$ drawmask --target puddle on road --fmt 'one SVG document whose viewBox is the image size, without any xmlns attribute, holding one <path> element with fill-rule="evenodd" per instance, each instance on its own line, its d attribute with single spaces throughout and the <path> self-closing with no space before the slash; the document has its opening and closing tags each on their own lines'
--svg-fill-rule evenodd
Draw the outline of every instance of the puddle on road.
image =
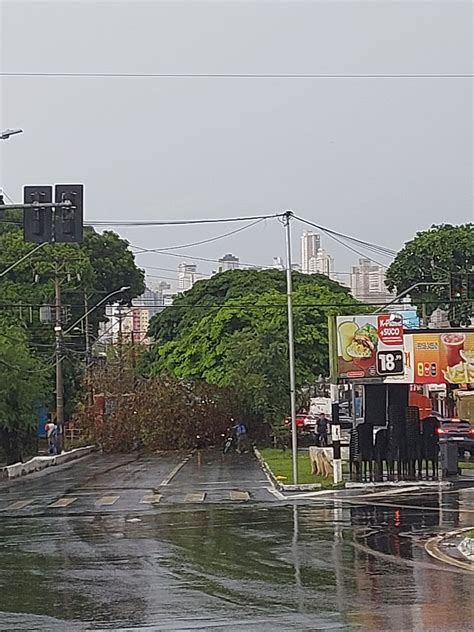
<svg viewBox="0 0 474 632">
<path fill-rule="evenodd" d="M 471 617 L 472 581 L 469 575 L 448 571 L 428 560 L 420 543 L 408 534 L 437 531 L 441 515 L 431 510 L 333 504 L 323 505 L 260 505 L 232 507 L 202 506 L 197 511 L 175 507 L 142 513 L 138 522 L 135 514 L 74 515 L 54 519 L 50 516 L 4 518 L 0 525 L 0 628 L 15 612 L 16 630 L 33 630 L 38 617 L 49 617 L 56 622 L 67 621 L 103 629 L 142 628 L 153 625 L 166 629 L 238 625 L 264 629 L 361 629 L 365 630 L 436 629 L 468 629 Z M 459 511 L 449 514 L 449 529 L 463 518 Z"/>
</svg>

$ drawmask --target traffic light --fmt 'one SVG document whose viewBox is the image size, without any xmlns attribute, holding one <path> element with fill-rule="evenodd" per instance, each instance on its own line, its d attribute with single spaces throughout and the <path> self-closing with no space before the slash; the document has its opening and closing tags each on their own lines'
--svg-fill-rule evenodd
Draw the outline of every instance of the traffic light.
<svg viewBox="0 0 474 632">
<path fill-rule="evenodd" d="M 3 194 L 0 189 L 0 206 L 4 205 L 5 203 Z M 5 218 L 5 210 L 0 208 L 0 220 Z"/>
<path fill-rule="evenodd" d="M 41 207 L 41 203 L 52 203 L 52 186 L 41 186 L 25 186 L 23 192 L 23 198 L 24 204 L 36 204 L 35 208 L 24 208 L 24 238 L 26 242 L 41 243 L 52 241 L 53 233 L 53 227 L 52 222 L 53 212 L 52 208 Z"/>
<path fill-rule="evenodd" d="M 55 203 L 71 202 L 71 207 L 56 207 L 55 214 L 55 242 L 82 242 L 83 238 L 83 185 L 73 185 L 59 184 L 55 186 Z"/>
<path fill-rule="evenodd" d="M 474 300 L 474 272 L 471 272 L 467 274 L 467 298 L 473 300 Z"/>
</svg>

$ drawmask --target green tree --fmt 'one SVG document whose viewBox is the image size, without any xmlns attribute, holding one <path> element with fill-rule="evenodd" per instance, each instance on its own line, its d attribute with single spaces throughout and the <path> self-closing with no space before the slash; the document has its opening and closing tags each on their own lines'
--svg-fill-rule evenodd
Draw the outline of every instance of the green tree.
<svg viewBox="0 0 474 632">
<path fill-rule="evenodd" d="M 288 412 L 288 360 L 286 290 L 285 274 L 279 271 L 253 271 L 233 270 L 196 283 L 192 289 L 177 298 L 174 304 L 152 319 L 150 330 L 156 342 L 142 359 L 145 372 L 154 376 L 168 370 L 180 378 L 204 379 L 209 383 L 224 387 L 232 387 L 251 412 L 256 413 L 268 421 L 274 421 Z M 297 386 L 302 394 L 303 387 L 316 382 L 318 375 L 328 373 L 328 315 L 351 313 L 361 310 L 361 306 L 352 298 L 347 289 L 321 275 L 305 275 L 294 273 L 294 315 Z"/>
<path fill-rule="evenodd" d="M 418 306 L 425 304 L 426 314 L 430 314 L 439 306 L 445 306 L 449 304 L 449 288 L 450 272 L 468 272 L 474 268 L 474 224 L 470 223 L 462 225 L 452 225 L 448 224 L 433 226 L 428 230 L 417 233 L 415 237 L 405 245 L 397 255 L 387 271 L 386 282 L 388 289 L 399 294 L 419 282 L 428 284 L 412 289 L 410 293 L 413 303 Z M 451 320 L 456 321 L 465 319 L 471 312 L 469 306 L 458 306 L 451 308 Z M 438 286 L 428 285 L 431 283 L 444 283 Z"/>
<path fill-rule="evenodd" d="M 47 388 L 47 382 L 48 374 L 52 373 L 52 366 L 44 363 L 30 351 L 25 329 L 12 322 L 11 318 L 0 317 L 0 440 L 8 464 L 22 460 L 22 446 L 24 437 L 37 425 L 37 410 L 39 403 L 43 401 Z"/>
<path fill-rule="evenodd" d="M 84 314 L 84 298 L 87 293 L 89 307 L 93 306 L 111 292 L 125 286 L 131 287 L 126 294 L 109 299 L 127 302 L 144 291 L 144 272 L 137 267 L 127 242 L 111 231 L 100 234 L 86 227 L 83 244 L 49 244 L 44 246 L 0 279 L 0 313 L 12 315 L 19 323 L 25 323 L 29 346 L 42 354 L 44 362 L 49 362 L 54 352 L 54 334 L 52 324 L 39 322 L 39 305 L 54 305 L 54 278 L 57 273 L 61 283 L 62 301 L 69 316 L 63 323 L 65 328 Z M 32 250 L 36 245 L 24 242 L 20 222 L 21 214 L 9 212 L 6 222 L 0 223 L 0 272 Z M 65 356 L 63 367 L 65 376 L 66 414 L 71 412 L 81 381 L 81 373 L 78 369 L 84 359 L 84 337 L 76 335 L 65 338 Z M 105 304 L 92 313 L 90 319 L 91 333 L 96 336 L 100 320 L 104 320 Z M 55 389 L 51 381 L 50 394 Z"/>
</svg>

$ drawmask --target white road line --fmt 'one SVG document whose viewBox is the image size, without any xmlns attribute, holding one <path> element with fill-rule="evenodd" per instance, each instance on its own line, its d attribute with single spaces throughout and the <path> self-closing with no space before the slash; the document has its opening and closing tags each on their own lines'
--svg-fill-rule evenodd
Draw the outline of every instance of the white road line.
<svg viewBox="0 0 474 632">
<path fill-rule="evenodd" d="M 268 487 L 267 490 L 277 498 L 280 500 L 286 500 L 287 497 L 282 493 L 278 490 L 272 487 Z"/>
<path fill-rule="evenodd" d="M 110 506 L 114 504 L 120 497 L 121 496 L 115 495 L 112 495 L 108 496 L 104 496 L 97 500 L 95 504 L 98 506 Z"/>
<path fill-rule="evenodd" d="M 163 496 L 160 494 L 148 494 L 143 497 L 140 501 L 141 504 L 158 504 Z"/>
<path fill-rule="evenodd" d="M 188 462 L 192 455 L 190 454 L 169 473 L 163 480 L 159 485 L 159 487 L 167 486 L 180 470 L 184 465 Z"/>
<path fill-rule="evenodd" d="M 185 502 L 194 503 L 203 503 L 206 496 L 205 492 L 202 493 L 191 493 L 186 495 L 185 498 Z"/>
<path fill-rule="evenodd" d="M 63 497 L 65 498 L 61 498 L 49 505 L 49 508 L 63 508 L 68 506 L 75 502 L 78 499 L 75 497 Z"/>
<path fill-rule="evenodd" d="M 3 511 L 18 510 L 22 509 L 27 506 L 33 503 L 33 499 L 29 499 L 31 500 L 17 501 L 9 505 L 3 509 Z"/>
</svg>

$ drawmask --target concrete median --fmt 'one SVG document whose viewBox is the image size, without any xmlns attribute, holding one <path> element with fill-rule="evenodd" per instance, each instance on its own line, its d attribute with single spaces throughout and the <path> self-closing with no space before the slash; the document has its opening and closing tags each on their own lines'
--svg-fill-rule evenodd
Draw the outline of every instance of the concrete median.
<svg viewBox="0 0 474 632">
<path fill-rule="evenodd" d="M 91 453 L 95 448 L 95 446 L 86 446 L 61 453 L 60 455 L 44 456 L 35 457 L 23 463 L 21 462 L 5 467 L 0 470 L 0 478 L 7 479 L 13 479 L 29 475 L 29 474 L 40 471 L 49 467 L 63 464 L 78 459 Z"/>
</svg>

